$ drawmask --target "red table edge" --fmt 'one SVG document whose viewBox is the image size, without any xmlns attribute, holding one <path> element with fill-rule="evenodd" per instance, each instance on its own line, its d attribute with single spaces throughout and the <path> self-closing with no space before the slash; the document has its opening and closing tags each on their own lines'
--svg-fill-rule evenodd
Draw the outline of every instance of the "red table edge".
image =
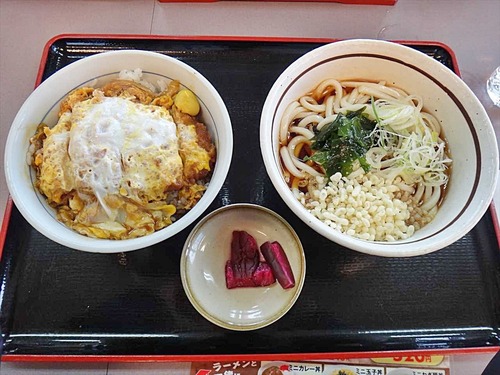
<svg viewBox="0 0 500 375">
<path fill-rule="evenodd" d="M 493 353 L 500 351 L 500 346 L 495 347 L 457 348 L 392 351 L 341 352 L 321 353 L 234 354 L 230 355 L 52 355 L 6 354 L 1 356 L 1 360 L 7 362 L 192 362 L 196 361 L 245 359 L 260 360 L 276 360 L 276 359 L 301 361 L 308 360 L 342 359 L 357 358 L 374 358 L 413 355 L 441 355 L 464 354 Z M 269 37 L 215 36 L 177 36 L 155 35 L 113 34 L 59 34 L 50 39 L 44 47 L 37 75 L 35 88 L 40 84 L 50 48 L 53 43 L 60 39 L 105 38 L 128 39 L 190 40 L 283 42 L 327 43 L 338 41 L 338 39 L 318 38 Z M 439 46 L 447 50 L 451 57 L 453 68 L 456 74 L 460 76 L 455 54 L 446 44 L 434 41 L 413 41 L 393 40 L 393 42 L 408 45 L 422 45 Z M 9 196 L 0 233 L 0 260 L 1 260 L 13 204 L 12 200 Z M 500 245 L 500 230 L 498 218 L 492 202 L 489 208 L 492 216 L 494 228 L 497 239 Z"/>
<path fill-rule="evenodd" d="M 25 355 L 7 354 L 2 356 L 2 360 L 6 362 L 123 362 L 185 362 L 218 361 L 248 360 L 269 361 L 278 360 L 299 361 L 303 362 L 312 361 L 330 361 L 350 359 L 383 358 L 402 356 L 437 355 L 455 355 L 494 354 L 500 351 L 500 347 L 495 347 L 464 348 L 432 349 L 393 351 L 338 352 L 322 353 L 285 353 L 263 354 L 236 354 L 226 355 L 222 354 L 204 355 Z"/>
<path fill-rule="evenodd" d="M 338 3 L 348 5 L 395 5 L 398 0 L 253 0 L 251 1 L 260 2 L 307 2 L 330 3 Z M 225 1 L 223 0 L 157 0 L 158 2 L 163 3 L 211 3 Z"/>
</svg>

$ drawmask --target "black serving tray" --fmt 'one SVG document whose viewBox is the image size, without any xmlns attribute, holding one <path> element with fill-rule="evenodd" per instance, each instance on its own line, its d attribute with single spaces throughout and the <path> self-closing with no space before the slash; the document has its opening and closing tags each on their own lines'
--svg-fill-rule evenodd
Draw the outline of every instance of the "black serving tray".
<svg viewBox="0 0 500 375">
<path fill-rule="evenodd" d="M 264 100 L 275 79 L 296 58 L 330 40 L 205 38 L 179 38 L 143 36 L 67 36 L 56 37 L 47 44 L 40 69 L 41 80 L 74 61 L 99 52 L 120 49 L 142 49 L 168 54 L 191 65 L 210 80 L 226 102 L 232 120 L 234 135 L 234 151 L 232 164 L 226 181 L 217 197 L 205 214 L 223 205 L 241 202 L 250 202 L 268 207 L 288 220 L 302 240 L 307 260 L 307 273 L 302 293 L 293 308 L 279 321 L 262 329 L 249 332 L 233 332 L 215 326 L 196 312 L 183 291 L 180 276 L 180 257 L 183 244 L 195 223 L 176 236 L 157 245 L 133 252 L 117 254 L 92 254 L 65 248 L 42 236 L 27 223 L 13 205 L 6 215 L 3 234 L 5 242 L 0 266 L 1 288 L 0 294 L 2 354 L 6 356 L 41 355 L 158 355 L 175 358 L 240 354 L 249 355 L 295 353 L 303 359 L 312 353 L 328 355 L 341 352 L 354 352 L 483 348 L 499 346 L 500 300 L 500 255 L 492 212 L 488 211 L 472 231 L 452 245 L 432 254 L 411 258 L 386 258 L 366 255 L 344 248 L 321 237 L 297 218 L 281 200 L 266 174 L 259 147 L 259 119 Z M 458 68 L 452 51 L 443 44 L 430 42 L 404 43 L 426 53 L 458 73 Z"/>
</svg>

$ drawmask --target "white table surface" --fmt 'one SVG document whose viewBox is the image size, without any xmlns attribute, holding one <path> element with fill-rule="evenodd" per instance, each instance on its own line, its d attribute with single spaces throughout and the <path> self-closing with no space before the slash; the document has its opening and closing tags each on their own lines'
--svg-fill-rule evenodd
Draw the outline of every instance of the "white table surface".
<svg viewBox="0 0 500 375">
<path fill-rule="evenodd" d="M 0 156 L 0 222 L 3 217 L 8 195 L 3 169 L 3 149 L 10 125 L 22 103 L 33 90 L 43 49 L 47 41 L 57 35 L 67 33 L 90 34 L 201 35 L 297 37 L 348 38 L 372 38 L 390 40 L 438 41 L 449 46 L 455 53 L 462 77 L 483 104 L 493 124 L 498 141 L 500 137 L 500 108 L 494 107 L 485 90 L 485 83 L 489 75 L 500 63 L 500 0 L 400 0 L 393 6 L 365 5 L 349 5 L 332 3 L 223 1 L 212 3 L 160 3 L 155 0 L 0 0 L 0 142 L 2 149 Z M 2 373 L 10 374 L 29 373 L 13 369 L 4 365 Z M 500 208 L 500 189 L 496 189 L 496 206 Z M 479 366 L 484 365 L 484 359 L 479 361 Z"/>
</svg>

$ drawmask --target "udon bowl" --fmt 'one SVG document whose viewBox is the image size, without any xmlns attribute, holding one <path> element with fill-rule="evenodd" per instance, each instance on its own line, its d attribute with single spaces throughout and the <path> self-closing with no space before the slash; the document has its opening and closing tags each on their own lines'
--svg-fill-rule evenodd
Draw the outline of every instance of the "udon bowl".
<svg viewBox="0 0 500 375">
<path fill-rule="evenodd" d="M 7 139 L 5 151 L 5 171 L 8 188 L 14 203 L 26 220 L 38 231 L 55 242 L 71 248 L 90 252 L 111 253 L 129 251 L 147 247 L 165 240 L 180 232 L 198 218 L 208 207 L 216 197 L 225 180 L 231 162 L 233 142 L 231 121 L 225 103 L 213 85 L 196 70 L 175 58 L 154 52 L 135 50 L 121 50 L 100 53 L 76 61 L 56 72 L 39 85 L 23 104 L 13 122 Z M 27 162 L 29 139 L 33 136 L 38 125 L 42 122 L 50 126 L 56 124 L 60 101 L 73 90 L 83 85 L 98 87 L 117 77 L 121 70 L 131 70 L 138 68 L 142 69 L 142 79 L 154 84 L 159 80 L 171 81 L 175 79 L 180 81 L 182 87 L 188 88 L 197 96 L 201 106 L 202 118 L 216 146 L 217 159 L 209 185 L 201 199 L 183 216 L 172 224 L 151 234 L 138 238 L 119 240 L 96 239 L 84 236 L 66 226 L 57 220 L 55 211 L 47 204 L 46 200 L 34 186 L 35 172 Z"/>
<path fill-rule="evenodd" d="M 451 70 L 436 60 L 412 48 L 388 41 L 358 39 L 341 41 L 322 46 L 304 55 L 291 64 L 278 78 L 269 92 L 262 109 L 260 129 L 260 146 L 267 173 L 280 196 L 292 211 L 317 233 L 342 246 L 368 254 L 392 257 L 414 256 L 429 253 L 447 246 L 464 236 L 476 225 L 490 205 L 496 186 L 499 164 L 497 142 L 491 122 L 481 103 L 465 83 Z M 424 108 L 439 120 L 452 160 L 445 196 L 434 219 L 407 239 L 388 242 L 363 240 L 350 236 L 332 228 L 311 214 L 296 198 L 285 180 L 279 153 L 279 131 L 280 121 L 288 104 L 311 91 L 325 78 L 333 78 L 337 80 L 354 80 L 385 81 L 410 93 L 423 97 Z"/>
</svg>

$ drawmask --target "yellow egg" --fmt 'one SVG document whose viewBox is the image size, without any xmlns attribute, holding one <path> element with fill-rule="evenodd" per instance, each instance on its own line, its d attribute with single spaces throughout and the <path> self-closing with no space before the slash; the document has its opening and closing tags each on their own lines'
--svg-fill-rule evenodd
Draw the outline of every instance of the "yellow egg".
<svg viewBox="0 0 500 375">
<path fill-rule="evenodd" d="M 189 90 L 183 89 L 175 96 L 174 103 L 177 108 L 182 112 L 192 116 L 196 116 L 200 110 L 200 106 L 198 101 L 195 95 Z"/>
</svg>

